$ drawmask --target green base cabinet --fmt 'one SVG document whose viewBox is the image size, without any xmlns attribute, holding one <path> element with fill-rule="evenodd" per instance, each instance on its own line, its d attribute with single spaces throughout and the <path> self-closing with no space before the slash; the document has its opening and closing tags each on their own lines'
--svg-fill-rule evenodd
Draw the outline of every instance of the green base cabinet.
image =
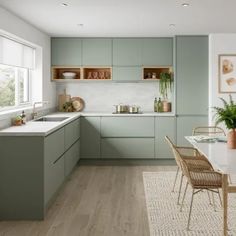
<svg viewBox="0 0 236 236">
<path fill-rule="evenodd" d="M 156 117 L 155 120 L 155 157 L 158 159 L 173 159 L 174 157 L 172 152 L 169 146 L 165 140 L 165 136 L 167 135 L 175 144 L 176 142 L 176 118 L 174 117 Z"/>
<path fill-rule="evenodd" d="M 208 124 L 208 117 L 206 116 L 178 116 L 177 119 L 177 145 L 180 146 L 191 146 L 187 140 L 186 141 L 185 136 L 191 136 L 192 134 L 193 128 L 201 126 L 207 126 Z"/>
<path fill-rule="evenodd" d="M 100 117 L 81 117 L 81 158 L 84 159 L 90 158 L 95 159 L 101 158 L 100 157 Z"/>
<path fill-rule="evenodd" d="M 101 154 L 102 158 L 106 159 L 121 158 L 132 159 L 130 158 L 137 159 L 153 159 L 154 157 L 154 138 L 102 138 L 101 143 Z"/>
</svg>

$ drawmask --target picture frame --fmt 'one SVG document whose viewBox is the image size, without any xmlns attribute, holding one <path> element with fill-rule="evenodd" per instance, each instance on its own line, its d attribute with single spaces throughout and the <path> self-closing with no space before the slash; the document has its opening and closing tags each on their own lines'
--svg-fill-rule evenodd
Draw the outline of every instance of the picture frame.
<svg viewBox="0 0 236 236">
<path fill-rule="evenodd" d="M 221 93 L 236 93 L 236 54 L 220 54 L 218 57 L 218 76 L 219 74 L 218 83 L 218 92 Z"/>
</svg>

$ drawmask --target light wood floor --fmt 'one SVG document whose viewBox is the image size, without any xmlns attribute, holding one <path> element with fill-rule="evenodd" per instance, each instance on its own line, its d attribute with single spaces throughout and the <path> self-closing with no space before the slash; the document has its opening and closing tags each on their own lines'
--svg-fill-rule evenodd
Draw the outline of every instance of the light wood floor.
<svg viewBox="0 0 236 236">
<path fill-rule="evenodd" d="M 44 221 L 20 221 L 0 222 L 0 236 L 11 236 L 91 236 L 149 236 L 149 230 L 144 191 L 142 175 L 143 171 L 175 170 L 176 166 L 138 165 L 114 165 L 110 164 L 102 165 L 91 165 L 84 164 L 78 165 L 59 193 L 54 203 L 50 208 Z"/>
</svg>

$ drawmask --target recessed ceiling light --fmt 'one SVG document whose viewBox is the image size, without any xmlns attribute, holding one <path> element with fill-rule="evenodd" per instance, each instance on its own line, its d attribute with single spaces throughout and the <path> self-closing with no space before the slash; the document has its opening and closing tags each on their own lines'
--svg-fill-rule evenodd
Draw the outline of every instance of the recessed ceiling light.
<svg viewBox="0 0 236 236">
<path fill-rule="evenodd" d="M 176 25 L 172 23 L 168 25 L 171 27 L 175 27 Z"/>
<path fill-rule="evenodd" d="M 66 7 L 69 5 L 66 3 L 61 3 L 61 6 Z"/>
<path fill-rule="evenodd" d="M 85 25 L 82 23 L 78 23 L 77 26 L 79 27 L 83 27 Z"/>
<path fill-rule="evenodd" d="M 184 7 L 188 7 L 189 5 L 189 3 L 182 3 L 183 8 Z"/>
</svg>

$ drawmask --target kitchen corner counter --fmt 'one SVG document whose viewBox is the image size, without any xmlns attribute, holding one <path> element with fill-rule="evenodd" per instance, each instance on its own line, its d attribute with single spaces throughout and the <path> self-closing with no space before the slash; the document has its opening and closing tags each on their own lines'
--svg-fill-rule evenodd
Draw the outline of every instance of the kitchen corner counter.
<svg viewBox="0 0 236 236">
<path fill-rule="evenodd" d="M 123 117 L 173 117 L 176 115 L 173 113 L 165 113 L 145 112 L 137 114 L 125 114 L 115 114 L 111 112 L 74 112 L 70 113 L 66 112 L 59 112 L 44 116 L 47 117 L 69 117 L 63 121 L 58 122 L 54 122 L 50 121 L 51 122 L 39 121 L 28 121 L 25 125 L 19 126 L 12 126 L 8 128 L 1 130 L 0 131 L 0 136 L 46 136 L 58 129 L 64 126 L 77 118 L 86 116 L 89 117 Z"/>
</svg>

